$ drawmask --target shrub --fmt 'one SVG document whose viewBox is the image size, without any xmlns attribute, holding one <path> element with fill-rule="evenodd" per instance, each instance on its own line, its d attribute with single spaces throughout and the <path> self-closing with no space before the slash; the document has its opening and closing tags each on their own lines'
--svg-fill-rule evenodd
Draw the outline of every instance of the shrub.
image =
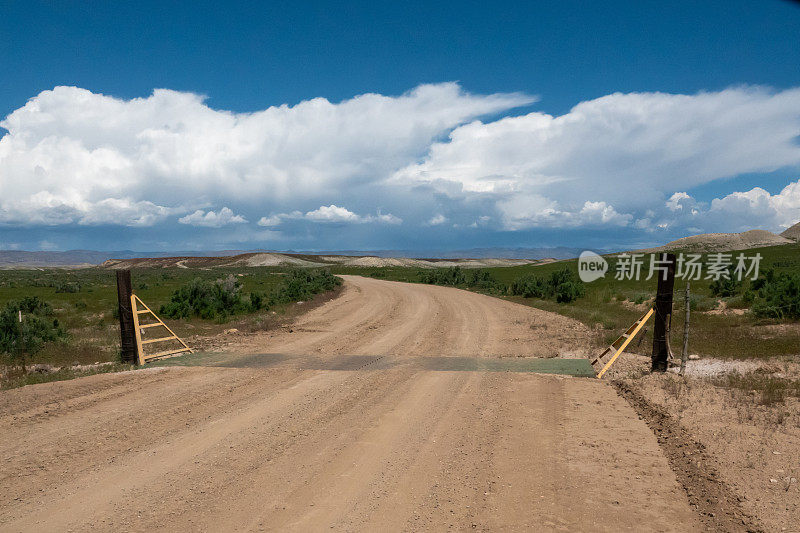
<svg viewBox="0 0 800 533">
<path fill-rule="evenodd" d="M 250 293 L 249 298 L 250 308 L 255 311 L 268 307 L 267 299 L 264 293 L 259 291 L 255 291 Z"/>
<path fill-rule="evenodd" d="M 753 290 L 757 292 L 758 298 L 754 303 L 752 309 L 757 316 L 775 318 L 800 318 L 800 274 L 794 273 L 785 273 L 777 274 L 772 270 L 770 270 L 752 284 Z"/>
<path fill-rule="evenodd" d="M 449 286 L 466 286 L 489 292 L 504 292 L 506 287 L 487 271 L 480 269 L 476 269 L 470 270 L 468 275 L 460 266 L 445 268 L 434 268 L 427 270 L 420 270 L 418 274 L 420 280 L 424 283 Z"/>
<path fill-rule="evenodd" d="M 166 317 L 175 318 L 186 318 L 194 316 L 206 319 L 223 318 L 230 314 L 234 314 L 248 310 L 249 306 L 241 297 L 241 285 L 232 275 L 225 279 L 212 282 L 195 279 L 176 290 L 172 295 L 169 303 L 161 306 L 160 313 Z"/>
<path fill-rule="evenodd" d="M 78 293 L 81 289 L 81 284 L 74 282 L 59 281 L 54 284 L 56 293 Z"/>
<path fill-rule="evenodd" d="M 557 303 L 569 303 L 576 300 L 585 294 L 585 288 L 582 282 L 573 280 L 563 282 L 556 286 L 555 291 L 555 295 Z"/>
<path fill-rule="evenodd" d="M 742 280 L 738 278 L 732 266 L 728 269 L 727 278 L 722 277 L 714 281 L 710 284 L 710 288 L 712 295 L 719 297 L 731 297 L 737 294 L 740 290 L 743 284 Z"/>
<path fill-rule="evenodd" d="M 424 283 L 440 285 L 453 286 L 464 285 L 466 282 L 466 277 L 461 267 L 455 266 L 456 267 L 442 268 L 434 268 L 424 271 L 420 271 L 420 278 Z"/>
<path fill-rule="evenodd" d="M 298 269 L 290 271 L 274 293 L 272 299 L 272 303 L 288 303 L 310 299 L 313 295 L 333 289 L 342 283 L 341 279 L 331 274 L 328 270 L 306 269 Z"/>
<path fill-rule="evenodd" d="M 528 298 L 535 297 L 545 299 L 549 297 L 549 288 L 547 283 L 544 279 L 534 275 L 529 274 L 521 277 L 514 280 L 511 286 L 511 294 Z"/>
<path fill-rule="evenodd" d="M 504 292 L 505 286 L 496 279 L 490 272 L 481 269 L 471 270 L 467 280 L 468 286 L 481 290 L 491 292 Z"/>
<path fill-rule="evenodd" d="M 748 306 L 753 303 L 756 297 L 756 292 L 752 290 L 748 289 L 748 290 L 744 291 L 742 295 L 742 302 Z"/>
<path fill-rule="evenodd" d="M 560 303 L 569 303 L 585 295 L 585 286 L 575 275 L 571 270 L 566 268 L 552 272 L 549 277 L 545 279 L 535 275 L 529 274 L 516 279 L 511 286 L 511 294 L 526 297 L 534 297 L 544 299 L 554 299 Z"/>
<path fill-rule="evenodd" d="M 37 297 L 26 297 L 21 300 L 9 302 L 0 313 L 0 350 L 11 365 L 17 363 L 24 367 L 26 355 L 32 355 L 41 350 L 45 343 L 65 338 L 66 334 L 59 324 L 57 319 L 53 318 L 53 311 L 51 306 Z M 22 312 L 22 322 L 18 319 Z"/>
<path fill-rule="evenodd" d="M 233 276 L 217 281 L 204 281 L 197 279 L 181 287 L 173 293 L 169 303 L 161 306 L 159 313 L 170 318 L 184 318 L 195 317 L 224 321 L 231 315 L 257 311 L 278 303 L 289 303 L 309 299 L 315 294 L 332 289 L 341 284 L 341 279 L 324 270 L 296 269 L 289 272 L 271 295 L 256 291 L 249 293 L 248 298 L 243 297 L 239 281 Z"/>
</svg>

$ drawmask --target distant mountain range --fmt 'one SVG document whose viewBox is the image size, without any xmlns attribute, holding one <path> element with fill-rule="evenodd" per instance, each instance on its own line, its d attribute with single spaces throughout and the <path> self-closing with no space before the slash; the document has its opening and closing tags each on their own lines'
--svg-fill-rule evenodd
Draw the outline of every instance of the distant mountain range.
<svg viewBox="0 0 800 533">
<path fill-rule="evenodd" d="M 254 252 L 274 252 L 274 250 L 177 251 L 165 252 L 109 251 L 80 250 L 58 251 L 33 251 L 1 250 L 0 255 L 0 268 L 88 267 L 101 264 L 112 259 L 119 259 L 177 257 L 227 257 Z M 583 249 L 564 247 L 540 248 L 478 248 L 450 251 L 428 250 L 393 250 L 299 251 L 287 250 L 279 253 L 311 255 L 369 256 L 386 258 L 390 257 L 454 259 L 459 258 L 473 258 L 477 259 L 490 258 L 515 259 L 565 259 L 577 257 Z"/>
<path fill-rule="evenodd" d="M 146 257 L 195 256 L 203 257 L 218 256 L 226 257 L 243 253 L 242 251 L 201 251 L 153 252 L 115 251 L 72 250 L 66 251 L 34 251 L 0 250 L 0 268 L 39 267 L 82 267 L 98 265 L 110 259 L 126 259 Z"/>
<path fill-rule="evenodd" d="M 82 250 L 58 251 L 26 251 L 8 250 L 0 251 L 0 269 L 23 268 L 67 267 L 71 268 L 95 266 L 110 260 L 123 260 L 153 258 L 185 258 L 230 257 L 245 254 L 285 254 L 307 256 L 342 256 L 421 259 L 493 259 L 516 260 L 568 259 L 577 257 L 585 248 L 555 247 L 528 248 L 522 247 L 486 247 L 444 251 L 435 249 L 419 250 L 279 250 L 172 251 L 168 252 L 106 251 Z M 639 250 L 645 252 L 679 249 L 708 252 L 745 249 L 762 246 L 769 246 L 789 243 L 800 240 L 800 222 L 779 235 L 763 230 L 753 230 L 742 233 L 714 233 L 697 235 L 676 240 L 661 246 Z M 599 253 L 615 253 L 622 249 L 593 249 Z"/>
<path fill-rule="evenodd" d="M 413 258 L 428 259 L 432 258 L 441 259 L 449 259 L 472 258 L 476 259 L 491 258 L 516 259 L 533 259 L 537 260 L 549 258 L 558 259 L 576 258 L 585 248 L 555 247 L 528 248 L 520 247 L 515 248 L 505 247 L 487 247 L 445 251 L 432 249 L 424 250 L 363 250 L 309 251 L 285 251 L 281 253 L 294 253 L 306 255 L 333 255 L 360 256 Z"/>
</svg>

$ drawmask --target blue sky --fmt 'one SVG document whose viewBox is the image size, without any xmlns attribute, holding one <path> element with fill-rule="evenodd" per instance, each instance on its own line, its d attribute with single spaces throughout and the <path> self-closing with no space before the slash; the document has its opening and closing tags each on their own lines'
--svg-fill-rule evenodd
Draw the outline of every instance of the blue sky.
<svg viewBox="0 0 800 533">
<path fill-rule="evenodd" d="M 732 231 L 760 227 L 776 231 L 800 218 L 800 92 L 800 4 L 770 0 L 758 2 L 512 2 L 406 3 L 388 2 L 308 3 L 149 3 L 5 2 L 0 10 L 0 118 L 4 116 L 0 155 L 0 247 L 26 249 L 241 249 L 468 248 L 478 246 L 630 246 L 659 242 L 699 231 Z"/>
</svg>

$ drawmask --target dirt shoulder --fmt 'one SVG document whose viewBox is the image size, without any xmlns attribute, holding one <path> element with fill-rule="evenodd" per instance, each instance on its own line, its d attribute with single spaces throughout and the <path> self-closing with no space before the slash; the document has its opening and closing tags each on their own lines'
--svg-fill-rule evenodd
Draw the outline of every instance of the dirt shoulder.
<svg viewBox="0 0 800 533">
<path fill-rule="evenodd" d="M 694 507 L 699 510 L 705 522 L 716 529 L 731 530 L 742 528 L 770 531 L 800 531 L 800 461 L 800 401 L 791 395 L 784 396 L 769 387 L 792 386 L 798 375 L 797 365 L 791 363 L 773 364 L 770 374 L 763 364 L 728 368 L 720 363 L 707 362 L 693 374 L 683 378 L 673 374 L 617 379 L 616 385 L 654 432 Z M 628 360 L 629 369 L 637 366 Z"/>
</svg>

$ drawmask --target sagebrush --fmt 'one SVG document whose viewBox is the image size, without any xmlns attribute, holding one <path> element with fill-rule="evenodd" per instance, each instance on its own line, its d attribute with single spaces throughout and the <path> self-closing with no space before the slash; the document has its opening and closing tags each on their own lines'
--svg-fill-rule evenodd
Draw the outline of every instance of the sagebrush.
<svg viewBox="0 0 800 533">
<path fill-rule="evenodd" d="M 229 316 L 268 309 L 274 305 L 305 300 L 316 294 L 330 290 L 341 284 L 341 279 L 334 276 L 327 270 L 306 270 L 296 269 L 289 272 L 271 294 L 255 291 L 245 295 L 241 292 L 241 284 L 236 277 L 231 275 L 224 279 L 213 281 L 196 279 L 182 286 L 173 293 L 168 303 L 160 307 L 160 314 L 170 318 L 181 318 L 198 317 L 204 319 L 226 320 Z"/>
<path fill-rule="evenodd" d="M 34 296 L 7 303 L 0 313 L 0 350 L 10 365 L 18 364 L 24 367 L 27 357 L 35 354 L 41 350 L 45 343 L 65 338 L 66 334 L 57 319 L 53 317 L 54 312 L 49 304 Z"/>
<path fill-rule="evenodd" d="M 528 298 L 554 299 L 559 303 L 569 303 L 585 295 L 585 286 L 575 275 L 571 269 L 565 268 L 551 272 L 548 278 L 530 274 L 515 279 L 511 285 L 511 294 Z"/>
</svg>

